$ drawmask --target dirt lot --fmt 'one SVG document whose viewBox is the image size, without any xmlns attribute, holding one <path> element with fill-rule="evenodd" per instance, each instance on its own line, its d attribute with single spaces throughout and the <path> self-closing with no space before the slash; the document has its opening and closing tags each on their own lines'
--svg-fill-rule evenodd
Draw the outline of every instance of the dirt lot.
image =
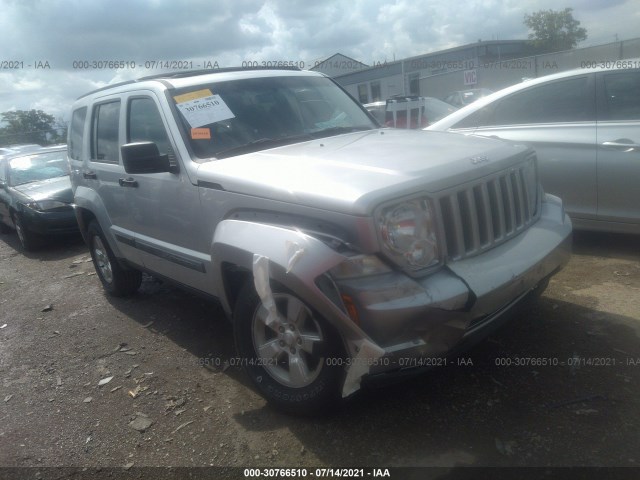
<svg viewBox="0 0 640 480">
<path fill-rule="evenodd" d="M 25 256 L 19 252 L 15 235 L 0 235 L 0 467 L 90 467 L 193 466 L 269 467 L 376 466 L 382 467 L 415 466 L 461 467 L 468 466 L 640 466 L 640 251 L 637 237 L 581 234 L 574 239 L 574 255 L 568 267 L 552 280 L 549 289 L 533 308 L 465 355 L 461 365 L 450 364 L 398 385 L 362 392 L 339 413 L 325 418 L 303 419 L 276 413 L 252 389 L 240 367 L 228 364 L 234 357 L 231 329 L 218 306 L 145 277 L 141 292 L 128 300 L 105 297 L 82 240 L 60 242 Z M 34 479 L 41 470 L 23 469 Z M 515 365 L 528 358 L 539 364 Z"/>
</svg>

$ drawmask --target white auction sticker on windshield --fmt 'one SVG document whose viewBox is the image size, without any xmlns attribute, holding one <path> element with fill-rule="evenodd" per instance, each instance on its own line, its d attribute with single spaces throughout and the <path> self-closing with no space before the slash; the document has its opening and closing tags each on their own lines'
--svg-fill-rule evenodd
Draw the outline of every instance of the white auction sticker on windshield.
<svg viewBox="0 0 640 480">
<path fill-rule="evenodd" d="M 212 95 L 201 97 L 186 101 L 177 104 L 177 106 L 192 128 L 197 128 L 209 124 L 236 117 L 218 94 Z"/>
</svg>

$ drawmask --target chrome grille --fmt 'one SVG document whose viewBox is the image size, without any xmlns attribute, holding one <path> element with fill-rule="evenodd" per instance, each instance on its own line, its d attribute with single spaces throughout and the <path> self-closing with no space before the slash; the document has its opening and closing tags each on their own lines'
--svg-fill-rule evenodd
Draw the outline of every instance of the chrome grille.
<svg viewBox="0 0 640 480">
<path fill-rule="evenodd" d="M 537 218 L 537 176 L 535 172 L 535 157 L 529 157 L 524 163 L 449 192 L 439 199 L 441 217 L 443 221 L 448 259 L 456 260 L 475 255 L 491 248 L 523 231 Z"/>
</svg>

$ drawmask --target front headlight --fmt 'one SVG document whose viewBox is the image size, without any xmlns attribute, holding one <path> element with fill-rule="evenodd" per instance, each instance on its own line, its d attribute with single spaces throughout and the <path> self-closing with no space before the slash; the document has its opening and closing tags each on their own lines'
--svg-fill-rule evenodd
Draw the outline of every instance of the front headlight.
<svg viewBox="0 0 640 480">
<path fill-rule="evenodd" d="M 378 215 L 378 227 L 385 252 L 400 265 L 411 270 L 423 269 L 437 264 L 439 260 L 439 253 L 436 234 L 435 221 L 435 216 L 428 199 L 424 198 L 418 198 L 383 208 Z"/>
<path fill-rule="evenodd" d="M 34 201 L 25 205 L 33 210 L 42 211 L 52 210 L 54 209 L 68 207 L 68 204 L 55 200 L 42 200 L 38 201 Z"/>
<path fill-rule="evenodd" d="M 392 270 L 377 257 L 373 255 L 354 255 L 330 270 L 331 277 L 337 280 L 346 279 L 369 276 L 390 272 Z"/>
</svg>

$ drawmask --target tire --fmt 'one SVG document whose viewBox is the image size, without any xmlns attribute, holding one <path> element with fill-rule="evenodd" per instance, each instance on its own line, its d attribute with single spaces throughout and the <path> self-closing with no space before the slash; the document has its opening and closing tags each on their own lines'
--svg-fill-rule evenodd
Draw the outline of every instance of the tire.
<svg viewBox="0 0 640 480">
<path fill-rule="evenodd" d="M 129 296 L 136 292 L 140 287 L 142 280 L 142 273 L 138 270 L 122 267 L 115 257 L 98 223 L 94 220 L 89 223 L 87 234 L 88 242 L 93 263 L 98 276 L 104 288 L 110 295 L 118 297 Z"/>
<path fill-rule="evenodd" d="M 14 224 L 17 235 L 21 246 L 24 251 L 29 251 L 33 250 L 40 245 L 40 238 L 34 233 L 25 228 L 20 214 L 14 212 L 11 214 Z"/>
<path fill-rule="evenodd" d="M 11 232 L 11 228 L 4 223 L 0 221 L 0 234 L 6 234 Z"/>
<path fill-rule="evenodd" d="M 252 281 L 247 281 L 239 294 L 234 313 L 235 324 L 234 333 L 237 352 L 245 370 L 259 391 L 273 407 L 288 413 L 303 415 L 314 415 L 339 406 L 341 389 L 344 379 L 344 368 L 341 362 L 327 363 L 328 359 L 342 358 L 342 349 L 340 339 L 322 318 L 292 293 L 282 288 L 274 289 L 273 295 L 279 312 L 278 320 L 270 326 L 266 326 L 267 311 L 256 292 Z M 258 353 L 261 346 L 263 353 Z"/>
</svg>

